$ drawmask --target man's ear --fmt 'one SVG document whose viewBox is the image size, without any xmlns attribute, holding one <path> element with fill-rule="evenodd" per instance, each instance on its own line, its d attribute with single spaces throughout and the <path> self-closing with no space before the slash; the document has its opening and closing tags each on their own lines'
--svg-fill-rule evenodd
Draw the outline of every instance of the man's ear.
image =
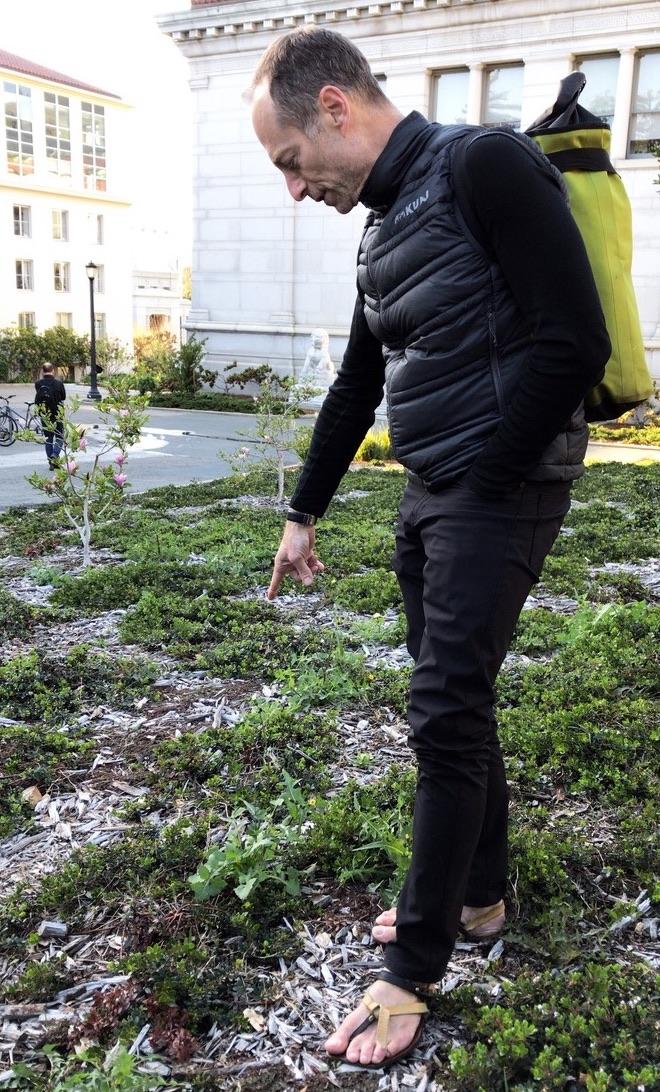
<svg viewBox="0 0 660 1092">
<path fill-rule="evenodd" d="M 347 95 L 339 88 L 334 85 L 326 85 L 319 91 L 318 100 L 320 113 L 325 114 L 337 128 L 343 128 L 349 119 L 350 115 L 350 104 Z"/>
</svg>

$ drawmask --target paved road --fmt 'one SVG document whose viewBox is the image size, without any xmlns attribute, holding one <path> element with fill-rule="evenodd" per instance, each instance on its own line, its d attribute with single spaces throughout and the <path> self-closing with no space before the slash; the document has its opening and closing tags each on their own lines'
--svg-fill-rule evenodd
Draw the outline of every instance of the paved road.
<svg viewBox="0 0 660 1092">
<path fill-rule="evenodd" d="M 163 409 L 151 409 L 139 444 L 130 450 L 128 466 L 131 491 L 142 491 L 165 484 L 185 484 L 219 478 L 232 473 L 232 467 L 221 454 L 234 452 L 243 445 L 250 446 L 255 423 L 251 415 Z M 14 505 L 31 505 L 48 502 L 46 497 L 28 484 L 25 477 L 35 470 L 46 470 L 45 450 L 41 445 L 17 441 L 9 448 L 0 448 L 0 512 Z M 90 403 L 82 404 L 74 419 L 89 425 L 90 448 L 78 460 L 82 468 L 92 460 L 95 448 L 103 439 L 96 407 Z M 12 405 L 21 413 L 26 400 L 33 397 L 34 387 L 26 385 L 0 385 L 0 395 L 13 393 Z M 67 392 L 85 395 L 86 389 L 67 385 Z M 292 454 L 291 461 L 295 462 L 296 456 Z"/>
</svg>

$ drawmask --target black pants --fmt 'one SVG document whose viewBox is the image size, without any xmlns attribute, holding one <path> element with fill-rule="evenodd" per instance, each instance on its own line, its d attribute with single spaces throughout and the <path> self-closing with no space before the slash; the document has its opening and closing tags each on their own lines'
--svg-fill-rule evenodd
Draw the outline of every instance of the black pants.
<svg viewBox="0 0 660 1092">
<path fill-rule="evenodd" d="M 401 505 L 394 566 L 402 591 L 408 627 L 408 648 L 415 661 L 409 701 L 410 742 L 419 763 L 414 815 L 412 860 L 397 908 L 397 941 L 386 946 L 385 963 L 391 971 L 424 983 L 441 979 L 453 948 L 463 904 L 481 906 L 495 903 L 506 893 L 508 792 L 493 708 L 495 680 L 507 650 L 518 616 L 570 506 L 570 482 L 528 483 L 502 500 L 485 500 L 461 483 L 433 495 L 414 479 L 408 483 Z"/>
</svg>

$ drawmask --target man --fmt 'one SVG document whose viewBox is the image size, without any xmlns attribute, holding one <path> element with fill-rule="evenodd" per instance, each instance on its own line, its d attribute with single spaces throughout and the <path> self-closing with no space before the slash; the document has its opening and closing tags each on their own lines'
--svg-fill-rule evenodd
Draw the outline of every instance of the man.
<svg viewBox="0 0 660 1092">
<path fill-rule="evenodd" d="M 489 935 L 503 927 L 506 878 L 508 792 L 493 710 L 493 687 L 519 613 L 569 510 L 571 481 L 582 474 L 587 432 L 580 405 L 585 392 L 601 378 L 611 348 L 585 250 L 555 173 L 525 141 L 503 131 L 431 124 L 415 111 L 405 118 L 383 94 L 361 53 L 349 41 L 330 31 L 306 27 L 277 40 L 263 55 L 253 80 L 252 105 L 254 130 L 296 201 L 310 197 L 347 214 L 359 201 L 370 209 L 358 256 L 358 296 L 343 364 L 321 410 L 277 554 L 268 597 L 274 598 L 286 573 L 309 585 L 324 568 L 315 551 L 315 521 L 321 517 L 369 426 L 386 383 L 392 444 L 409 477 L 400 511 L 395 562 L 408 622 L 408 647 L 415 661 L 409 703 L 410 742 L 418 762 L 412 861 L 396 910 L 382 915 L 373 935 L 385 944 L 385 967 L 363 1001 L 326 1043 L 328 1053 L 374 1069 L 406 1055 L 418 1040 L 425 1013 L 424 994 L 445 972 L 459 926 L 473 936 Z"/>
<path fill-rule="evenodd" d="M 35 386 L 36 391 L 35 402 L 40 412 L 44 426 L 45 444 L 45 449 L 50 469 L 56 469 L 63 442 L 63 424 L 59 416 L 60 405 L 66 400 L 66 390 L 63 382 L 56 377 L 54 366 L 48 362 L 44 362 L 42 366 L 42 377 L 36 381 Z"/>
</svg>

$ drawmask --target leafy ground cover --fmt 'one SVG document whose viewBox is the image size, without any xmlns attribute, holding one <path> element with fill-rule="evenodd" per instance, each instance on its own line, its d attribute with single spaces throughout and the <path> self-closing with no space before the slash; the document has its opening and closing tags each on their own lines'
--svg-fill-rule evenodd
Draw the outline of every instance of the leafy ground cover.
<svg viewBox="0 0 660 1092">
<path fill-rule="evenodd" d="M 400 597 L 389 567 L 402 474 L 389 468 L 351 471 L 323 523 L 318 545 L 328 571 L 310 591 L 292 587 L 272 605 L 262 598 L 282 521 L 267 474 L 145 493 L 97 529 L 96 567 L 81 572 L 72 537 L 55 505 L 37 513 L 15 510 L 0 520 L 0 556 L 5 586 L 0 596 L 0 740 L 3 756 L 0 840 L 0 1086 L 43 1089 L 288 1089 L 424 1087 L 433 1090 L 649 1089 L 657 1085 L 657 858 L 660 565 L 657 559 L 660 477 L 657 466 L 595 465 L 576 486 L 572 511 L 519 626 L 499 684 L 499 716 L 511 790 L 511 874 L 508 931 L 494 946 L 458 942 L 420 1052 L 385 1078 L 328 1068 L 320 1045 L 324 1032 L 354 1001 L 380 956 L 369 937 L 371 918 L 394 899 L 408 862 L 415 773 L 405 741 L 405 700 L 410 671 Z M 61 922 L 65 936 L 49 936 L 42 923 Z"/>
</svg>

